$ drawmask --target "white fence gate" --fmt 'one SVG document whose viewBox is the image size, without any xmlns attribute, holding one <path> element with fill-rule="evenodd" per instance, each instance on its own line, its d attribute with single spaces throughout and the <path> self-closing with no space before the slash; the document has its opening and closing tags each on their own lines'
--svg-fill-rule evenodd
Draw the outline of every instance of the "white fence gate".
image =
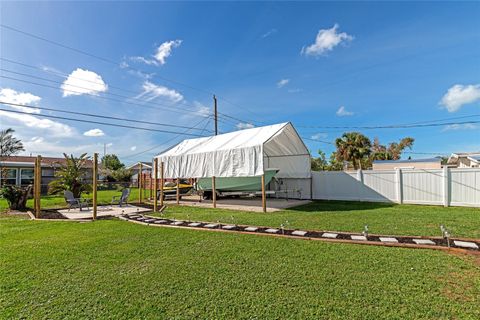
<svg viewBox="0 0 480 320">
<path fill-rule="evenodd" d="M 425 204 L 451 206 L 463 206 L 480 207 L 480 169 L 466 168 L 456 168 L 450 169 L 446 167 L 442 169 L 422 170 L 389 170 L 345 172 L 332 171 L 312 172 L 312 199 L 347 200 Z"/>
</svg>

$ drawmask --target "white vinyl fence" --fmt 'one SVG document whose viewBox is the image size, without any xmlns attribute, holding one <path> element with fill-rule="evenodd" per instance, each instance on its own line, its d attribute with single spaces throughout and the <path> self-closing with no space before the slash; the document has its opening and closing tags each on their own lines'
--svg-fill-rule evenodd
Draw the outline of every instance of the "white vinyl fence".
<svg viewBox="0 0 480 320">
<path fill-rule="evenodd" d="M 480 207 L 480 169 L 466 168 L 442 168 L 444 169 L 420 170 L 389 170 L 345 172 L 332 171 L 312 172 L 312 199 L 347 200 L 423 204 L 453 206 L 461 206 Z"/>
</svg>

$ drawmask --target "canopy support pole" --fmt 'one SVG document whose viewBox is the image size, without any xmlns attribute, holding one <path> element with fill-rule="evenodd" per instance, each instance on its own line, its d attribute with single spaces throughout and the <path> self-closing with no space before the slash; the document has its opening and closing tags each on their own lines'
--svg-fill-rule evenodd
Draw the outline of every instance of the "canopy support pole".
<svg viewBox="0 0 480 320">
<path fill-rule="evenodd" d="M 266 213 L 267 211 L 266 202 L 266 198 L 265 181 L 265 174 L 262 174 L 261 178 L 262 192 L 262 204 L 263 212 Z"/>
<path fill-rule="evenodd" d="M 162 161 L 160 165 L 160 204 L 162 208 L 164 204 L 164 162 Z"/>
<path fill-rule="evenodd" d="M 215 176 L 212 176 L 212 198 L 213 208 L 216 208 L 216 193 Z"/>
<path fill-rule="evenodd" d="M 176 204 L 179 205 L 180 199 L 180 180 L 178 177 L 176 180 Z"/>
<path fill-rule="evenodd" d="M 154 158 L 154 177 L 153 179 L 154 183 L 153 188 L 154 206 L 154 212 L 157 212 L 158 202 L 157 192 L 158 190 L 158 158 Z"/>
</svg>

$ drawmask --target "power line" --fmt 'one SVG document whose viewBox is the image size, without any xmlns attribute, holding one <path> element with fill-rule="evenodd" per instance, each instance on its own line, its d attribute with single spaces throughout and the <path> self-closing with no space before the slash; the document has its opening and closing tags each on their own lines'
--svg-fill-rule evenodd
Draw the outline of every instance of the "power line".
<svg viewBox="0 0 480 320">
<path fill-rule="evenodd" d="M 65 78 L 70 78 L 93 84 L 101 85 L 105 84 L 99 82 L 73 76 L 65 73 L 48 70 L 21 62 L 8 59 L 0 57 L 0 60 L 6 61 L 6 62 L 37 70 L 54 75 L 58 77 Z M 1 69 L 4 71 L 16 74 L 30 77 L 47 81 L 53 82 L 53 80 L 35 76 L 5 69 Z M 119 91 L 121 91 L 138 95 L 138 92 L 131 90 L 108 84 L 108 87 L 116 89 Z M 115 95 L 129 99 L 133 99 L 148 102 L 147 100 L 136 98 L 121 96 L 117 94 L 107 92 L 107 94 Z M 68 85 L 84 89 L 89 89 L 80 86 L 74 85 Z M 184 106 L 196 108 L 192 105 L 182 104 Z M 167 100 L 162 99 L 162 101 L 171 102 Z M 54 82 L 56 83 L 61 84 L 60 82 Z M 159 103 L 153 103 L 157 105 Z"/>
<path fill-rule="evenodd" d="M 117 62 L 83 50 L 77 49 L 73 47 L 46 38 L 3 24 L 0 24 L 0 27 L 37 39 L 75 52 L 81 54 L 94 58 L 98 59 L 102 61 L 116 66 L 122 68 L 127 69 L 138 72 L 145 73 L 144 71 L 136 68 L 131 67 L 130 65 L 122 66 Z M 190 89 L 210 95 L 215 94 L 209 90 L 202 89 L 182 82 L 164 77 L 163 76 L 155 75 L 155 77 L 159 78 L 165 81 L 183 86 Z M 239 107 L 239 106 L 230 102 L 224 98 L 219 97 L 226 102 Z M 241 108 L 252 113 L 254 113 L 246 108 L 243 107 Z M 223 114 L 224 116 L 227 114 Z"/>
<path fill-rule="evenodd" d="M 38 114 L 33 115 L 38 117 L 58 119 L 70 121 L 80 122 L 94 124 L 110 126 L 117 127 L 132 129 L 157 132 L 173 134 L 183 134 L 180 132 L 171 131 L 165 130 L 155 129 L 142 127 L 138 127 L 118 124 L 109 123 L 89 120 L 77 119 L 50 115 Z M 32 113 L 15 110 L 8 110 L 0 108 L 0 112 L 1 111 L 12 113 L 23 114 L 33 116 Z M 198 137 L 202 137 L 201 135 L 193 134 L 185 134 L 188 135 Z M 4 103 L 3 101 L 0 101 L 0 105 Z"/>
<path fill-rule="evenodd" d="M 78 94 L 83 94 L 106 100 L 114 101 L 137 106 L 145 108 L 156 109 L 161 109 L 177 113 L 186 113 L 181 111 L 188 111 L 193 113 L 198 114 L 203 117 L 209 117 L 212 115 L 205 115 L 201 114 L 198 110 L 186 109 L 182 109 L 177 107 L 161 105 L 156 103 L 150 103 L 145 100 L 121 95 L 112 93 L 104 93 L 107 94 L 124 98 L 128 100 L 137 100 L 142 102 L 146 102 L 149 104 L 140 104 L 98 95 L 91 93 L 63 88 L 62 90 L 65 91 Z M 22 82 L 35 85 L 52 89 L 59 90 L 59 88 L 45 84 L 17 78 L 1 75 L 0 76 L 2 78 Z M 37 79 L 58 84 L 64 84 L 61 82 L 45 78 L 22 73 L 0 68 L 0 70 L 19 75 Z M 68 86 L 74 87 L 85 90 L 91 90 L 88 88 L 69 84 Z M 236 119 L 225 115 L 221 117 L 224 118 L 224 123 L 227 123 L 228 119 L 225 117 Z M 237 123 L 232 123 L 235 125 Z"/>
<path fill-rule="evenodd" d="M 374 129 L 390 129 L 405 128 L 428 127 L 433 127 L 450 125 L 473 124 L 480 123 L 480 121 L 465 121 L 461 122 L 455 122 L 433 123 L 414 124 L 398 125 L 374 126 L 297 126 L 303 128 L 318 128 L 339 129 L 361 129 L 365 130 Z M 472 117 L 476 117 L 480 116 L 480 115 L 473 115 Z"/>
<path fill-rule="evenodd" d="M 174 140 L 180 137 L 183 134 L 180 134 L 176 136 L 165 141 L 160 144 L 154 146 L 140 152 L 138 152 L 121 158 L 129 158 L 140 155 L 153 150 Z M 207 119 L 203 119 L 193 126 L 193 128 L 195 128 Z M 208 119 L 207 122 L 207 126 L 210 121 L 212 119 Z M 184 131 L 186 132 L 190 131 L 188 130 Z"/>
<path fill-rule="evenodd" d="M 99 97 L 103 99 L 110 100 L 127 104 L 150 108 L 153 109 L 162 109 L 178 113 L 181 109 L 183 111 L 198 112 L 197 110 L 185 109 L 175 108 L 177 107 L 163 105 L 155 103 L 151 103 L 145 100 L 139 99 L 138 98 L 125 96 L 113 93 L 105 93 L 105 94 L 119 97 L 124 98 L 128 100 L 137 100 L 142 102 L 146 102 L 146 104 L 139 104 L 121 100 L 113 99 L 109 97 L 101 96 L 91 93 L 63 88 L 61 88 L 64 91 L 79 94 L 83 94 L 96 97 Z M 2 75 L 0 77 L 11 80 L 18 81 L 40 86 L 54 89 L 59 90 L 60 88 L 28 80 L 21 79 Z M 21 73 L 0 68 L 0 70 L 19 75 L 37 79 L 62 85 L 64 83 L 58 81 Z M 90 90 L 92 89 L 76 85 L 68 84 L 67 86 L 81 89 L 86 90 Z"/>
<path fill-rule="evenodd" d="M 197 129 L 193 127 L 179 125 L 175 125 L 160 123 L 146 121 L 129 119 L 110 116 L 95 114 L 78 112 L 52 108 L 42 107 L 30 105 L 18 104 L 19 103 L 2 102 L 0 101 L 1 104 L 20 107 L 25 108 L 36 109 L 48 111 L 52 111 L 70 114 L 86 116 L 112 120 L 125 121 L 146 124 L 163 126 L 186 129 L 192 129 L 206 131 L 203 129 Z"/>
</svg>

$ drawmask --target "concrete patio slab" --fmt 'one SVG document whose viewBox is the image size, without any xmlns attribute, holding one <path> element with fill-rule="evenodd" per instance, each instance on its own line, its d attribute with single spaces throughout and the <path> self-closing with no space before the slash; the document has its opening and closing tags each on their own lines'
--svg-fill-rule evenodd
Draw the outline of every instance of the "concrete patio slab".
<svg viewBox="0 0 480 320">
<path fill-rule="evenodd" d="M 262 212 L 263 210 L 260 196 L 255 198 L 225 198 L 217 199 L 217 208 L 245 211 Z M 310 200 L 287 199 L 267 198 L 267 212 L 273 212 L 278 211 L 305 204 L 310 203 Z M 180 202 L 180 205 L 199 207 L 212 208 L 212 200 L 200 200 L 198 196 L 183 196 Z M 167 200 L 166 204 L 175 204 L 176 200 Z"/>
<path fill-rule="evenodd" d="M 115 216 L 119 216 L 123 214 L 127 214 L 127 215 L 150 211 L 152 210 L 148 209 L 131 205 L 121 207 L 115 206 L 97 206 L 97 217 Z M 58 210 L 62 215 L 69 219 L 91 219 L 93 214 L 92 208 L 89 210 L 84 210 L 80 211 L 79 209 L 72 209 L 70 210 L 66 209 Z"/>
</svg>

